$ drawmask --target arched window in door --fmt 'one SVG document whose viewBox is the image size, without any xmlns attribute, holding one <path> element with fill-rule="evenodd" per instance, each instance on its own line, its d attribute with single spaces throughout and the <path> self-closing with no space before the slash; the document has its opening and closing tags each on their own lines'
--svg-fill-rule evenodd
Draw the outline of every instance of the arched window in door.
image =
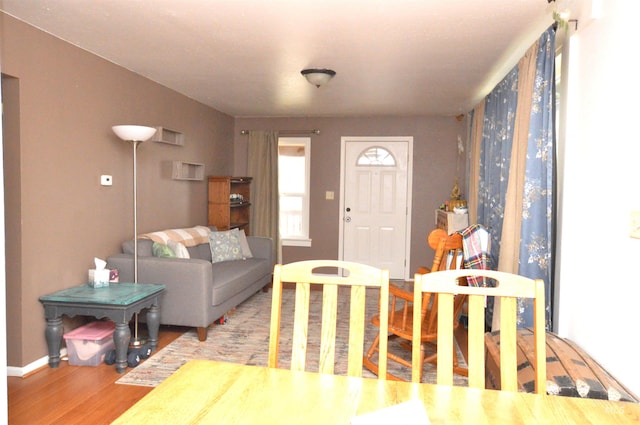
<svg viewBox="0 0 640 425">
<path fill-rule="evenodd" d="M 382 147 L 371 147 L 361 153 L 358 158 L 356 164 L 359 166 L 396 166 L 396 161 L 392 153 L 388 150 Z"/>
</svg>

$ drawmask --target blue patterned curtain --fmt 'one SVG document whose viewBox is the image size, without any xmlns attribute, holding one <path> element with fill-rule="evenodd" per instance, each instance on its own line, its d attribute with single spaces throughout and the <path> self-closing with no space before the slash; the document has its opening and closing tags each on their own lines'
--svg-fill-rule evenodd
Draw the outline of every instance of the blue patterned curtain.
<svg viewBox="0 0 640 425">
<path fill-rule="evenodd" d="M 551 328 L 551 296 L 553 292 L 551 283 L 553 250 L 554 184 L 554 136 L 553 95 L 555 47 L 555 32 L 550 28 L 540 37 L 536 59 L 536 72 L 531 105 L 524 182 L 524 187 L 517 189 L 522 192 L 523 202 L 521 213 L 520 247 L 518 273 L 531 278 L 541 278 L 545 280 L 546 295 L 547 327 Z M 514 125 L 518 100 L 518 65 L 495 88 L 485 99 L 482 136 L 480 144 L 477 211 L 477 222 L 487 227 L 491 235 L 491 269 L 497 268 L 500 251 L 506 196 L 510 175 L 512 145 L 514 137 Z M 518 326 L 531 326 L 533 321 L 533 310 L 530 302 L 520 299 Z M 487 314 L 489 321 L 493 310 L 489 308 Z"/>
<path fill-rule="evenodd" d="M 478 205 L 477 220 L 487 228 L 491 236 L 490 269 L 496 269 L 500 251 L 500 240 L 504 216 L 506 193 L 509 176 L 511 154 L 517 96 L 518 72 L 517 66 L 503 79 L 485 99 L 485 107 L 482 139 L 480 149 L 480 156 L 478 190 Z"/>
<path fill-rule="evenodd" d="M 516 67 L 503 79 L 485 99 L 485 111 L 479 162 L 480 173 L 478 183 L 478 204 L 477 221 L 489 230 L 490 242 L 489 269 L 496 269 L 498 262 L 505 206 L 506 194 L 509 174 L 515 115 L 517 100 L 518 71 Z M 494 301 L 492 297 L 487 300 L 485 315 L 487 325 L 492 323 Z"/>
<path fill-rule="evenodd" d="M 532 278 L 542 278 L 545 282 L 546 314 L 547 328 L 551 330 L 551 311 L 552 289 L 551 278 L 553 270 L 552 262 L 554 223 L 554 170 L 555 164 L 553 95 L 554 85 L 555 32 L 549 28 L 540 38 L 536 62 L 536 75 L 531 109 L 525 173 L 524 196 L 522 215 L 519 274 Z M 530 300 L 521 303 L 521 325 L 530 327 L 533 323 L 533 309 Z"/>
</svg>

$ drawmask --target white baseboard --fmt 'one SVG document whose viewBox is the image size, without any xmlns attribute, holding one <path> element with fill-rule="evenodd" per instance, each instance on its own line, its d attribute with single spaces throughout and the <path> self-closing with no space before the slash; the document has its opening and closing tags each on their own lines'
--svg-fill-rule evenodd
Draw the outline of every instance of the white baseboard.
<svg viewBox="0 0 640 425">
<path fill-rule="evenodd" d="M 7 366 L 7 376 L 19 377 L 23 377 L 40 368 L 48 365 L 49 356 L 47 355 L 23 367 Z M 61 348 L 60 352 L 60 356 L 62 357 L 67 355 L 67 348 Z"/>
</svg>

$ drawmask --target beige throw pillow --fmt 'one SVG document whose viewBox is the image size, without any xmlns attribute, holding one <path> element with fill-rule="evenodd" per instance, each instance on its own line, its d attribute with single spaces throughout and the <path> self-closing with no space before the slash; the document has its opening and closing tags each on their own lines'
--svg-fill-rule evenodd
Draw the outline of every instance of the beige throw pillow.
<svg viewBox="0 0 640 425">
<path fill-rule="evenodd" d="M 243 254 L 243 256 L 245 259 L 249 258 L 253 258 L 253 256 L 247 241 L 246 235 L 244 230 L 235 229 L 237 232 Z"/>
</svg>

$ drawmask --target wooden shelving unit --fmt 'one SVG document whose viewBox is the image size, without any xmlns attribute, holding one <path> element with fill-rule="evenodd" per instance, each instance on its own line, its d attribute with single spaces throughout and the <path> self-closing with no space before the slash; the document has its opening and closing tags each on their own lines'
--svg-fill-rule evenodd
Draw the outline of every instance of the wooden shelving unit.
<svg viewBox="0 0 640 425">
<path fill-rule="evenodd" d="M 252 177 L 213 176 L 208 176 L 208 226 L 216 226 L 218 230 L 227 230 L 235 228 L 242 229 L 249 235 L 250 225 L 251 191 L 251 187 Z"/>
</svg>

